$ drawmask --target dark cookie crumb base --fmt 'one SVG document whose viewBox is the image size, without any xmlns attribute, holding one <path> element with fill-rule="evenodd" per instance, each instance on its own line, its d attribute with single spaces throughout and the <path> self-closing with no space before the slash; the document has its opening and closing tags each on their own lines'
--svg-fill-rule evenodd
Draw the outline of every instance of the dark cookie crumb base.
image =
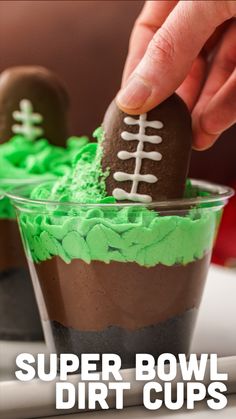
<svg viewBox="0 0 236 419">
<path fill-rule="evenodd" d="M 111 326 L 104 330 L 100 331 L 81 331 L 66 327 L 55 321 L 50 322 L 51 326 L 57 353 L 73 353 L 79 356 L 82 353 L 116 353 L 122 358 L 122 368 L 131 368 L 135 366 L 135 353 L 148 353 L 156 357 L 163 353 L 167 352 L 176 355 L 179 353 L 188 353 L 195 322 L 197 315 L 197 309 L 191 309 L 180 315 L 172 318 L 160 324 L 147 326 L 137 330 L 131 331 L 115 326 Z"/>
<path fill-rule="evenodd" d="M 20 268 L 12 268 L 0 272 L 0 340 L 32 341 L 43 340 L 43 334 L 39 315 L 35 299 L 30 275 L 28 269 L 22 267 Z"/>
</svg>

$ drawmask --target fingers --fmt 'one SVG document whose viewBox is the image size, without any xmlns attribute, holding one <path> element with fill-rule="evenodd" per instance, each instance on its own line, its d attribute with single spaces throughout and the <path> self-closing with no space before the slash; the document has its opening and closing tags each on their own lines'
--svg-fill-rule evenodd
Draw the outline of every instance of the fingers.
<svg viewBox="0 0 236 419">
<path fill-rule="evenodd" d="M 214 49 L 219 43 L 220 39 L 222 39 L 222 37 L 224 33 L 228 27 L 230 22 L 230 20 L 228 20 L 224 22 L 219 26 L 217 27 L 215 31 L 210 38 L 209 38 L 204 46 L 202 51 L 203 55 L 208 56 Z"/>
<path fill-rule="evenodd" d="M 142 58 L 148 45 L 156 31 L 163 23 L 168 15 L 177 3 L 177 1 L 170 1 L 147 1 L 144 6 L 140 15 L 135 23 L 130 39 L 129 47 L 129 51 L 124 70 L 123 75 L 122 86 L 138 64 Z"/>
<path fill-rule="evenodd" d="M 117 97 L 117 102 L 121 109 L 126 112 L 132 114 L 138 114 L 143 113 L 154 107 L 175 91 L 183 81 L 191 68 L 193 62 L 207 40 L 217 27 L 224 21 L 230 18 L 233 7 L 236 14 L 236 2 L 224 1 L 217 2 L 191 1 L 186 2 L 180 1 L 168 16 L 161 28 L 157 31 L 150 42 L 142 59 L 128 80 L 126 85 L 119 93 Z"/>
<path fill-rule="evenodd" d="M 194 148 L 201 149 L 206 149 L 213 145 L 213 144 L 222 132 L 226 130 L 236 122 L 236 68 L 223 86 L 210 101 L 203 114 L 201 114 L 199 119 L 195 120 L 193 128 L 195 133 L 194 142 Z"/>
<path fill-rule="evenodd" d="M 184 81 L 176 91 L 177 94 L 184 100 L 188 107 L 191 112 L 194 107 L 199 96 L 205 80 L 206 70 L 206 63 L 203 57 L 200 54 L 195 60 L 192 65 L 191 69 Z"/>
<path fill-rule="evenodd" d="M 195 59 L 189 72 L 186 78 L 180 86 L 176 91 L 180 95 L 187 105 L 190 111 L 192 111 L 198 100 L 201 92 L 204 85 L 208 68 L 207 62 L 209 55 L 212 56 L 212 54 L 227 28 L 230 27 L 231 20 L 225 22 L 217 28 L 210 38 L 207 41 L 202 50 L 200 55 Z M 236 32 L 235 35 L 236 38 Z"/>
<path fill-rule="evenodd" d="M 194 147 L 197 149 L 205 149 L 211 146 L 221 132 L 234 123 L 234 111 L 236 107 L 236 102 L 229 108 L 225 102 L 229 99 L 229 104 L 234 98 L 234 77 L 233 73 L 236 66 L 236 57 L 235 53 L 236 49 L 236 23 L 234 20 L 225 34 L 219 49 L 214 58 L 211 69 L 206 82 L 196 106 L 195 107 L 192 115 L 193 119 L 194 135 Z M 214 129 L 212 125 L 217 122 Z M 217 121 L 214 120 L 215 114 Z"/>
</svg>

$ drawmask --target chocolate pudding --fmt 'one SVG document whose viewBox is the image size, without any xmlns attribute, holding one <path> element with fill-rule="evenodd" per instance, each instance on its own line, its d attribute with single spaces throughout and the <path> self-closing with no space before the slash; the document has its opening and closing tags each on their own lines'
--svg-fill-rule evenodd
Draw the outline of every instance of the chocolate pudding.
<svg viewBox="0 0 236 419">
<path fill-rule="evenodd" d="M 164 352 L 170 352 L 174 354 L 187 351 L 201 298 L 210 259 L 210 252 L 201 259 L 190 263 L 185 266 L 177 265 L 169 267 L 161 264 L 148 268 L 143 267 L 133 263 L 126 263 L 112 262 L 108 264 L 98 261 L 94 261 L 88 264 L 81 260 L 76 259 L 67 264 L 58 257 L 54 257 L 50 260 L 32 266 L 32 272 L 35 272 L 39 280 L 47 311 L 48 319 L 52 329 L 52 333 L 56 336 L 55 343 L 57 352 L 72 352 L 78 355 L 82 353 L 96 352 L 105 353 L 114 352 L 121 355 L 123 367 L 130 367 L 134 365 L 134 354 L 140 352 L 150 352 L 155 356 Z"/>
</svg>

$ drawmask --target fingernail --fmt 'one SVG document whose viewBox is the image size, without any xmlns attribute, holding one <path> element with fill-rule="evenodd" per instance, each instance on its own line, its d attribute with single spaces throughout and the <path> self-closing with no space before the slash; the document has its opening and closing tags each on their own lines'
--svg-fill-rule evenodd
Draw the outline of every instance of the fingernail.
<svg viewBox="0 0 236 419">
<path fill-rule="evenodd" d="M 118 93 L 117 97 L 117 101 L 120 106 L 127 109 L 137 109 L 142 107 L 150 96 L 151 94 L 151 89 L 148 85 L 144 83 L 142 79 L 136 76 L 132 76 L 132 77 L 128 82 L 126 86 Z"/>
</svg>

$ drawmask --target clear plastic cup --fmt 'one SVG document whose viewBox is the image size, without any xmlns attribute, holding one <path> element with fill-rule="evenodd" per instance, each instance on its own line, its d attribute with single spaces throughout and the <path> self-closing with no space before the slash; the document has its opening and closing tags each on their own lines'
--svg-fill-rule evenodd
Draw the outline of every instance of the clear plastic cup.
<svg viewBox="0 0 236 419">
<path fill-rule="evenodd" d="M 47 341 L 51 351 L 75 353 L 116 353 L 121 356 L 123 368 L 133 367 L 136 353 L 150 353 L 156 357 L 163 352 L 177 353 L 188 353 L 192 335 L 210 262 L 212 250 L 224 205 L 233 192 L 230 188 L 201 181 L 192 181 L 192 192 L 193 196 L 179 200 L 156 202 L 147 205 L 130 203 L 85 205 L 71 202 L 60 202 L 30 199 L 33 185 L 17 188 L 9 194 L 16 208 L 18 220 L 30 269 Z M 48 183 L 46 187 L 51 188 L 52 184 Z M 196 190 L 202 196 L 197 196 Z"/>
<path fill-rule="evenodd" d="M 25 184 L 30 180 L 18 179 L 1 179 L 0 182 L 0 340 L 13 340 L 28 341 L 43 340 L 43 333 L 41 323 L 30 276 L 29 270 L 17 224 L 15 210 L 6 194 L 11 188 Z"/>
</svg>

